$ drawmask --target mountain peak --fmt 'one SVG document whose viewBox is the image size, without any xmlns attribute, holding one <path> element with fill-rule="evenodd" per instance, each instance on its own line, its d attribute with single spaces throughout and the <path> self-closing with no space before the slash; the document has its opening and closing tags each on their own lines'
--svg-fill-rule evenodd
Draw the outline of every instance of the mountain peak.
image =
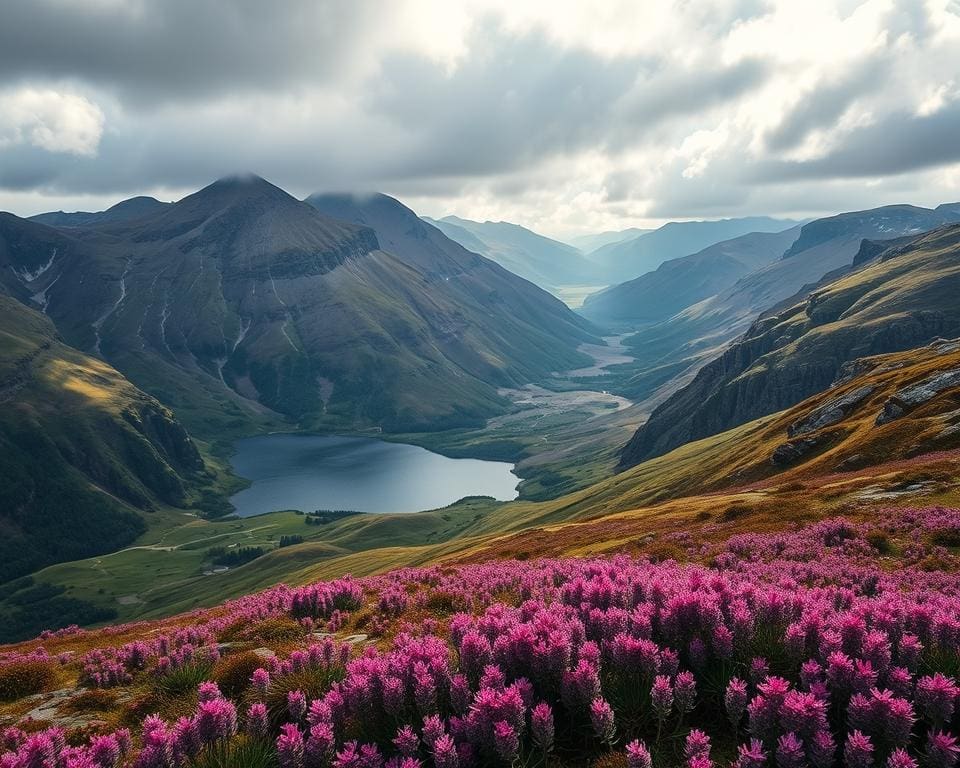
<svg viewBox="0 0 960 768">
<path fill-rule="evenodd" d="M 225 176 L 179 201 L 176 205 L 191 204 L 203 204 L 215 207 L 227 207 L 241 202 L 258 201 L 279 203 L 292 202 L 297 203 L 296 199 L 280 188 L 254 173 L 244 173 Z"/>
</svg>

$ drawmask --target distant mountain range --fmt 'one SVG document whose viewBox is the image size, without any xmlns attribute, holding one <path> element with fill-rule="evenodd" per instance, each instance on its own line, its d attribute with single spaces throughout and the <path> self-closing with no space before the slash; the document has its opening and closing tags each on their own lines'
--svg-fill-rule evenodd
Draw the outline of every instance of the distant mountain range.
<svg viewBox="0 0 960 768">
<path fill-rule="evenodd" d="M 590 253 L 589 257 L 609 285 L 633 279 L 656 269 L 664 262 L 695 253 L 713 244 L 753 232 L 779 232 L 799 224 L 795 221 L 762 217 L 749 217 L 712 221 L 670 222 L 657 229 L 634 238 L 605 245 Z"/>
<path fill-rule="evenodd" d="M 507 222 L 477 222 L 453 216 L 448 216 L 438 220 L 428 218 L 424 219 L 467 249 L 486 256 L 510 271 L 548 290 L 553 290 L 562 285 L 580 284 L 597 285 L 597 277 L 594 266 L 577 248 L 543 236 L 521 226 Z"/>
<path fill-rule="evenodd" d="M 711 245 L 696 253 L 667 261 L 652 271 L 588 296 L 580 313 L 597 323 L 636 327 L 665 320 L 680 311 L 731 287 L 737 280 L 778 259 L 800 234 L 800 226 L 777 233 L 754 232 Z"/>
<path fill-rule="evenodd" d="M 622 466 L 630 466 L 680 446 L 790 406 L 828 387 L 837 377 L 844 363 L 856 358 L 903 350 L 926 344 L 936 338 L 960 335 L 960 224 L 948 224 L 879 252 L 845 275 L 826 284 L 781 311 L 757 319 L 744 337 L 699 371 L 693 381 L 664 402 L 639 429 L 622 454 Z M 876 228 L 891 235 L 921 221 L 929 224 L 945 212 L 899 206 L 859 215 L 849 214 L 809 224 L 778 265 L 804 259 L 804 253 L 819 255 L 828 244 L 848 241 L 851 231 L 869 218 Z"/>
<path fill-rule="evenodd" d="M 393 199 L 380 195 L 365 202 L 315 196 L 308 205 L 256 176 L 222 179 L 172 205 L 141 198 L 54 228 L 7 215 L 0 226 L 0 250 L 11 267 L 1 276 L 11 294 L 44 310 L 71 345 L 104 358 L 176 411 L 198 434 L 214 434 L 233 423 L 273 413 L 313 426 L 377 426 L 389 431 L 477 424 L 506 407 L 496 388 L 522 384 L 589 361 L 577 346 L 597 338 L 590 324 L 542 290 L 450 240 Z M 325 206 L 343 218 L 335 219 L 316 210 Z"/>
<path fill-rule="evenodd" d="M 925 232 L 945 223 L 960 220 L 960 215 L 949 205 L 931 209 L 905 205 L 899 205 L 846 213 L 813 221 L 803 226 L 799 235 L 783 256 L 738 279 L 733 285 L 658 322 L 644 326 L 625 342 L 634 352 L 646 372 L 639 373 L 629 390 L 638 397 L 667 377 L 694 370 L 717 354 L 731 341 L 745 332 L 759 315 L 815 285 L 826 275 L 836 270 L 850 267 L 864 239 L 888 239 Z"/>
<path fill-rule="evenodd" d="M 568 244 L 587 254 L 607 245 L 634 239 L 654 230 L 634 227 L 621 230 L 613 230 L 592 234 L 578 235 L 565 240 Z"/>
</svg>

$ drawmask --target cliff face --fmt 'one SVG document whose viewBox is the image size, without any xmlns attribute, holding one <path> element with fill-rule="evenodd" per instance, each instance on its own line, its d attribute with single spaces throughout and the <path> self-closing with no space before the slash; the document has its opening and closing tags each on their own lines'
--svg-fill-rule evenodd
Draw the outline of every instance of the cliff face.
<svg viewBox="0 0 960 768">
<path fill-rule="evenodd" d="M 622 453 L 621 465 L 627 467 L 669 451 L 683 443 L 705 437 L 787 407 L 831 386 L 847 360 L 907 349 L 928 343 L 938 336 L 956 336 L 960 330 L 960 305 L 956 300 L 960 286 L 960 226 L 952 225 L 918 237 L 908 246 L 898 245 L 889 259 L 884 252 L 876 262 L 816 291 L 809 299 L 777 315 L 758 320 L 743 337 L 712 362 L 703 367 L 693 381 L 656 409 L 648 422 L 637 431 Z"/>
</svg>

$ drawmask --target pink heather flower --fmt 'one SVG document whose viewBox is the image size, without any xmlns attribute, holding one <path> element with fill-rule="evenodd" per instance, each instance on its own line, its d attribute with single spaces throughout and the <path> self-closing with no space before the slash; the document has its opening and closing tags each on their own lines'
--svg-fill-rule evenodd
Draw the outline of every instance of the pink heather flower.
<svg viewBox="0 0 960 768">
<path fill-rule="evenodd" d="M 300 722 L 305 716 L 307 712 L 307 701 L 306 696 L 302 691 L 296 690 L 287 692 L 287 709 L 290 720 L 295 723 Z"/>
<path fill-rule="evenodd" d="M 733 764 L 733 768 L 765 768 L 767 760 L 767 755 L 763 747 L 763 743 L 757 739 L 751 739 L 749 744 L 741 744 L 738 748 L 738 756 Z"/>
<path fill-rule="evenodd" d="M 251 683 L 253 688 L 256 693 L 262 696 L 266 695 L 270 685 L 270 674 L 265 668 L 258 668 L 253 673 L 251 677 Z"/>
<path fill-rule="evenodd" d="M 591 722 L 595 734 L 600 740 L 609 744 L 614 738 L 615 730 L 614 713 L 608 702 L 602 698 L 597 698 L 592 701 L 590 707 L 590 712 Z"/>
<path fill-rule="evenodd" d="M 755 684 L 759 683 L 769 676 L 769 665 L 766 659 L 761 657 L 755 657 L 751 659 L 749 674 L 750 681 Z"/>
<path fill-rule="evenodd" d="M 205 742 L 217 740 L 217 734 L 213 732 L 201 732 L 197 716 L 193 718 L 181 717 L 175 723 L 171 732 L 171 741 L 174 754 L 183 762 L 183 758 L 191 758 L 197 754 Z"/>
<path fill-rule="evenodd" d="M 825 730 L 817 733 L 811 738 L 808 747 L 809 758 L 813 768 L 830 768 L 834 765 L 836 753 L 836 745 L 832 735 L 829 731 Z"/>
<path fill-rule="evenodd" d="M 952 719 L 956 700 L 960 697 L 960 689 L 956 685 L 953 679 L 945 676 L 938 672 L 931 676 L 926 676 L 919 679 L 916 686 L 916 702 L 926 719 L 937 729 Z"/>
<path fill-rule="evenodd" d="M 198 704 L 195 720 L 199 737 L 205 743 L 229 739 L 237 733 L 237 715 L 235 706 L 231 701 L 224 699 L 215 699 L 210 701 L 205 701 Z"/>
<path fill-rule="evenodd" d="M 304 768 L 304 751 L 305 747 L 302 733 L 294 723 L 286 723 L 281 726 L 281 732 L 276 742 L 277 755 L 280 768 Z"/>
<path fill-rule="evenodd" d="M 4 748 L 9 751 L 16 752 L 26 739 L 26 733 L 20 729 L 15 727 L 8 727 L 3 731 L 2 742 Z"/>
<path fill-rule="evenodd" d="M 431 715 L 423 719 L 422 732 L 422 740 L 428 749 L 433 749 L 436 741 L 439 737 L 445 733 L 445 728 L 442 719 L 437 715 Z"/>
<path fill-rule="evenodd" d="M 745 682 L 735 677 L 730 680 L 726 690 L 724 700 L 726 712 L 729 720 L 734 730 L 736 731 L 742 718 L 747 705 L 748 699 L 747 687 Z"/>
<path fill-rule="evenodd" d="M 957 743 L 957 739 L 950 734 L 942 731 L 934 731 L 929 736 L 925 756 L 927 765 L 931 768 L 954 768 L 960 755 L 960 748 Z"/>
<path fill-rule="evenodd" d="M 776 756 L 776 762 L 777 768 L 804 768 L 806 764 L 806 758 L 803 744 L 796 733 L 790 732 L 780 737 L 777 743 Z"/>
<path fill-rule="evenodd" d="M 326 722 L 320 722 L 311 726 L 304 747 L 304 758 L 305 768 L 324 768 L 333 756 L 335 752 L 335 737 L 332 725 Z"/>
<path fill-rule="evenodd" d="M 533 709 L 531 713 L 531 731 L 534 742 L 542 751 L 549 752 L 552 750 L 554 741 L 554 719 L 551 707 L 545 702 L 540 702 Z"/>
<path fill-rule="evenodd" d="M 814 733 L 828 728 L 826 702 L 817 698 L 814 694 L 795 691 L 790 691 L 785 696 L 780 708 L 780 721 L 782 728 L 788 732 L 795 732 L 801 736 L 808 737 Z"/>
<path fill-rule="evenodd" d="M 858 730 L 854 730 L 848 735 L 844 750 L 844 765 L 848 768 L 871 768 L 873 764 L 873 759 L 874 747 L 870 738 Z"/>
<path fill-rule="evenodd" d="M 905 633 L 900 638 L 897 657 L 900 664 L 911 670 L 915 670 L 918 663 L 924 646 L 916 635 Z"/>
<path fill-rule="evenodd" d="M 117 768 L 122 757 L 122 751 L 115 735 L 111 735 L 95 736 L 91 739 L 88 751 L 88 755 L 93 764 L 100 768 Z"/>
<path fill-rule="evenodd" d="M 918 763 L 903 750 L 898 748 L 892 752 L 887 761 L 886 768 L 918 768 Z"/>
<path fill-rule="evenodd" d="M 674 698 L 679 712 L 684 715 L 689 713 L 695 708 L 696 702 L 696 683 L 693 673 L 689 671 L 685 671 L 678 674 L 674 682 Z"/>
<path fill-rule="evenodd" d="M 673 705 L 673 691 L 669 677 L 665 675 L 659 675 L 655 677 L 651 690 L 651 701 L 657 718 L 662 721 L 666 719 L 669 715 Z"/>
<path fill-rule="evenodd" d="M 519 748 L 519 740 L 517 732 L 514 727 L 505 721 L 497 721 L 493 727 L 494 747 L 497 754 L 504 763 L 512 764 L 517 757 Z"/>
<path fill-rule="evenodd" d="M 205 681 L 200 684 L 198 688 L 198 701 L 202 702 L 222 698 L 222 694 L 217 684 L 211 681 Z"/>
<path fill-rule="evenodd" d="M 913 676 L 905 667 L 892 667 L 887 671 L 886 680 L 886 687 L 895 694 L 904 698 L 908 698 L 911 694 L 913 690 Z"/>
<path fill-rule="evenodd" d="M 626 749 L 628 768 L 652 768 L 652 757 L 645 743 L 637 740 L 634 740 L 626 745 Z"/>
<path fill-rule="evenodd" d="M 411 757 L 415 755 L 419 747 L 420 739 L 413 729 L 408 725 L 404 725 L 398 729 L 396 735 L 393 739 L 393 744 L 403 756 Z"/>
<path fill-rule="evenodd" d="M 684 750 L 684 756 L 688 762 L 697 757 L 709 757 L 711 746 L 710 738 L 703 731 L 696 729 L 692 729 L 688 734 L 685 741 Z"/>
<path fill-rule="evenodd" d="M 850 726 L 867 734 L 883 745 L 906 746 L 909 741 L 915 720 L 912 704 L 905 699 L 895 697 L 890 691 L 872 689 L 868 695 L 858 693 L 851 698 L 848 708 L 848 721 Z"/>
<path fill-rule="evenodd" d="M 455 713 L 462 715 L 468 710 L 472 697 L 472 692 L 468 681 L 465 675 L 459 673 L 452 676 L 450 680 L 450 697 L 451 705 Z"/>
<path fill-rule="evenodd" d="M 433 749 L 434 764 L 436 768 L 458 768 L 459 760 L 454 739 L 448 734 L 443 734 L 434 742 Z"/>
<path fill-rule="evenodd" d="M 670 648 L 663 648 L 660 652 L 660 672 L 665 675 L 671 678 L 677 674 L 679 667 L 679 656 L 677 652 Z"/>
<path fill-rule="evenodd" d="M 255 739 L 262 739 L 266 738 L 269 732 L 269 720 L 267 708 L 265 704 L 261 702 L 255 702 L 248 708 L 246 720 L 246 731 L 248 736 Z"/>
</svg>

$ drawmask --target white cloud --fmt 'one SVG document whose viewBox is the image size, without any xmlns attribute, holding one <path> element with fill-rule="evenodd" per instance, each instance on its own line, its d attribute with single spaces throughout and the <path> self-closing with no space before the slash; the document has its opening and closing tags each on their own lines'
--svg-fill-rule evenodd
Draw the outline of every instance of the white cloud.
<svg viewBox="0 0 960 768">
<path fill-rule="evenodd" d="M 20 88 L 0 92 L 0 148 L 24 144 L 43 149 L 49 152 L 88 156 L 96 155 L 104 125 L 104 114 L 98 106 L 80 95 L 49 89 Z"/>
</svg>

